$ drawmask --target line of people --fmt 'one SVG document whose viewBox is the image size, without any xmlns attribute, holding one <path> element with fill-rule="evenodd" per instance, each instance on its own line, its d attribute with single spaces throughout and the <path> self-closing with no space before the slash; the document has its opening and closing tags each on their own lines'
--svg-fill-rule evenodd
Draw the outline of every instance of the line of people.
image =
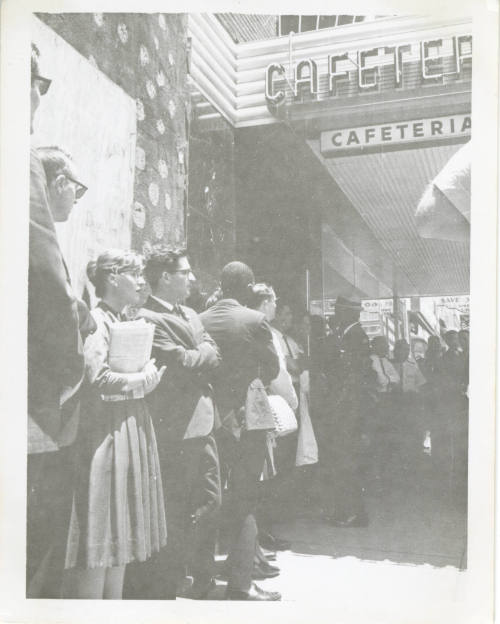
<svg viewBox="0 0 500 624">
<path fill-rule="evenodd" d="M 226 600 L 280 600 L 280 593 L 261 590 L 253 579 L 274 577 L 280 570 L 269 562 L 276 556 L 261 546 L 286 547 L 270 534 L 258 529 L 256 515 L 261 497 L 261 476 L 266 473 L 270 483 L 274 478 L 275 417 L 266 400 L 268 390 L 282 396 L 294 410 L 298 399 L 276 336 L 269 324 L 277 302 L 273 289 L 256 283 L 250 267 L 234 261 L 222 269 L 219 299 L 201 315 L 185 305 L 193 278 L 186 249 L 156 246 L 146 259 L 131 251 L 106 250 L 86 266 L 99 303 L 92 311 L 75 296 L 53 223 L 65 221 L 87 188 L 79 181 L 73 158 L 58 147 L 32 149 L 31 162 L 28 339 L 28 420 L 27 597 L 174 599 L 185 590 L 186 577 L 193 578 L 186 595 L 196 599 L 207 598 L 214 587 L 215 555 L 219 527 L 223 521 L 228 531 Z M 115 372 L 109 362 L 112 329 L 127 319 L 131 310 L 154 327 L 152 358 L 139 373 Z M 46 93 L 51 81 L 40 74 L 38 49 L 33 45 L 31 63 L 32 128 L 40 97 Z M 151 295 L 144 302 L 146 277 Z"/>
<path fill-rule="evenodd" d="M 467 360 L 454 332 L 444 335 L 449 347 L 442 357 L 435 338 L 430 339 L 425 359 L 418 364 L 409 357 L 409 344 L 399 340 L 390 361 L 386 339 L 369 340 L 360 323 L 361 303 L 338 296 L 328 336 L 320 319 L 312 317 L 303 348 L 291 335 L 292 311 L 285 303 L 278 306 L 274 290 L 267 284 L 256 284 L 251 268 L 240 262 L 231 262 L 221 271 L 220 288 L 200 315 L 185 304 L 194 278 L 186 249 L 156 245 L 145 259 L 132 251 L 106 250 L 86 268 L 99 302 L 93 311 L 75 296 L 53 224 L 65 221 L 86 190 L 71 157 L 57 146 L 31 150 L 28 342 L 28 433 L 27 596 L 32 597 L 173 599 L 182 594 L 198 600 L 210 597 L 215 586 L 215 551 L 227 535 L 226 598 L 230 600 L 280 600 L 280 593 L 261 590 L 254 580 L 279 575 L 272 551 L 291 546 L 271 534 L 273 513 L 292 499 L 295 491 L 312 493 L 311 471 L 294 472 L 294 466 L 320 462 L 316 483 L 327 520 L 338 527 L 364 526 L 369 522 L 365 501 L 368 470 L 384 466 L 395 442 L 414 439 L 429 429 L 439 447 L 442 436 L 435 422 L 424 422 L 427 415 L 461 413 L 466 424 Z M 154 326 L 152 358 L 140 372 L 115 373 L 108 360 L 112 327 L 128 319 L 128 310 Z M 33 45 L 31 64 L 32 129 L 37 106 L 51 81 L 40 74 L 38 49 Z M 279 437 L 269 395 L 281 397 L 290 425 L 288 435 Z M 458 449 L 456 435 L 450 453 Z"/>
</svg>

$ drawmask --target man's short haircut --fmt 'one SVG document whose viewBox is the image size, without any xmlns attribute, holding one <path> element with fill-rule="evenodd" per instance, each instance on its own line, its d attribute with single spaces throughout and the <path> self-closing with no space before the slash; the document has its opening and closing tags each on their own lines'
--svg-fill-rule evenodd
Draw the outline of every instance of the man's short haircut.
<svg viewBox="0 0 500 624">
<path fill-rule="evenodd" d="M 61 148 L 57 146 L 51 146 L 47 147 L 40 147 L 36 149 L 45 171 L 48 184 L 61 173 L 65 173 L 70 174 L 71 172 L 73 161 L 71 156 Z"/>
<path fill-rule="evenodd" d="M 185 247 L 178 247 L 166 245 L 155 245 L 147 256 L 145 270 L 145 275 L 147 280 L 152 288 L 156 288 L 161 277 L 164 272 L 173 273 L 177 268 L 179 259 L 187 256 L 187 251 Z"/>
<path fill-rule="evenodd" d="M 32 43 L 31 46 L 31 75 L 38 75 L 39 73 L 39 62 L 40 52 L 36 44 Z"/>
<path fill-rule="evenodd" d="M 233 261 L 224 266 L 221 273 L 221 289 L 225 298 L 233 298 L 242 303 L 246 303 L 251 295 L 249 285 L 253 285 L 255 279 L 254 274 L 250 267 L 244 263 L 239 261 Z"/>
</svg>

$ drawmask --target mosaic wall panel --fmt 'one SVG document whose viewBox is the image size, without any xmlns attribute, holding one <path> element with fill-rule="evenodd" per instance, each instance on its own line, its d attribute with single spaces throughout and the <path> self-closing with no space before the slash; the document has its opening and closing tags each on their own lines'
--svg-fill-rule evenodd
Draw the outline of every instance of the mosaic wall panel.
<svg viewBox="0 0 500 624">
<path fill-rule="evenodd" d="M 38 17 L 56 32 L 136 101 L 137 127 L 136 152 L 136 170 L 131 224 L 132 246 L 141 251 L 156 242 L 175 243 L 184 241 L 184 222 L 187 181 L 187 120 L 190 114 L 190 102 L 187 84 L 187 59 L 186 54 L 187 16 L 183 14 L 131 14 L 109 13 L 59 14 L 39 13 Z"/>
</svg>

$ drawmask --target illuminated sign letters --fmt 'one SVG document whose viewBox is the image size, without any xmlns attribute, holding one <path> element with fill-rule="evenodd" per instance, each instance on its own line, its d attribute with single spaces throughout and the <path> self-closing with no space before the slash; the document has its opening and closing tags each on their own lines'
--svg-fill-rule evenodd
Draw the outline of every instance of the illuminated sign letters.
<svg viewBox="0 0 500 624">
<path fill-rule="evenodd" d="M 421 79 L 425 81 L 435 81 L 447 76 L 458 76 L 463 72 L 464 61 L 472 59 L 472 37 L 468 35 L 460 35 L 445 40 L 441 39 L 426 40 L 411 44 L 405 43 L 377 48 L 361 49 L 354 51 L 328 55 L 326 60 L 307 58 L 292 62 L 292 52 L 290 40 L 290 58 L 288 68 L 281 64 L 273 63 L 267 66 L 265 73 L 265 96 L 269 104 L 277 107 L 286 101 L 286 90 L 287 86 L 293 100 L 299 96 L 302 90 L 307 89 L 311 95 L 329 97 L 338 95 L 338 82 L 351 80 L 351 75 L 355 77 L 358 91 L 362 93 L 382 88 L 380 77 L 382 67 L 392 67 L 395 88 L 401 88 L 403 84 L 405 62 L 419 63 Z M 327 89 L 320 93 L 320 84 L 319 67 L 326 65 Z M 452 58 L 452 62 L 447 64 L 448 71 L 443 70 L 443 60 Z M 280 88 L 275 88 L 275 82 L 280 82 Z"/>
</svg>

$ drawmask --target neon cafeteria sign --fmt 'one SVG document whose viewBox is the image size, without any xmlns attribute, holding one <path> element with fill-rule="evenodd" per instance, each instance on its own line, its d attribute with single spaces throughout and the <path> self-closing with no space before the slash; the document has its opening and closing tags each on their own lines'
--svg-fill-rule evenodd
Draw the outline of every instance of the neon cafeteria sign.
<svg viewBox="0 0 500 624">
<path fill-rule="evenodd" d="M 432 118 L 367 126 L 326 131 L 321 133 L 320 142 L 321 153 L 325 156 L 330 156 L 340 153 L 345 154 L 354 151 L 359 151 L 373 148 L 388 147 L 405 144 L 410 145 L 415 143 L 419 144 L 428 140 L 443 140 L 466 137 L 470 136 L 471 128 L 471 116 L 467 114 L 459 114 Z"/>
<path fill-rule="evenodd" d="M 379 56 L 379 48 L 358 50 L 354 53 L 348 52 L 338 55 L 327 55 L 328 95 L 337 95 L 337 81 L 348 79 L 350 73 L 347 69 L 340 71 L 338 65 L 350 62 L 357 68 L 358 88 L 362 90 L 371 89 L 378 86 L 380 67 L 390 65 L 394 67 L 395 87 L 401 87 L 403 82 L 403 73 L 404 62 L 412 59 L 405 58 L 412 49 L 412 44 L 406 43 L 383 47 L 384 55 L 389 55 L 389 60 L 376 62 Z M 300 89 L 307 87 L 311 95 L 319 96 L 319 83 L 318 62 L 311 58 L 298 60 L 294 65 L 292 58 L 292 37 L 289 38 L 289 75 L 282 64 L 272 63 L 265 68 L 265 97 L 269 104 L 276 106 L 282 105 L 286 98 L 286 92 L 282 89 L 275 91 L 274 86 L 275 77 L 286 81 L 295 99 L 299 95 Z M 424 80 L 437 79 L 447 75 L 458 75 L 462 72 L 464 60 L 472 58 L 472 35 L 462 35 L 450 38 L 452 54 L 442 55 L 443 39 L 424 40 L 419 42 L 418 59 L 420 63 L 421 75 Z M 450 56 L 452 57 L 453 70 L 446 72 L 436 66 L 436 62 Z"/>
</svg>

